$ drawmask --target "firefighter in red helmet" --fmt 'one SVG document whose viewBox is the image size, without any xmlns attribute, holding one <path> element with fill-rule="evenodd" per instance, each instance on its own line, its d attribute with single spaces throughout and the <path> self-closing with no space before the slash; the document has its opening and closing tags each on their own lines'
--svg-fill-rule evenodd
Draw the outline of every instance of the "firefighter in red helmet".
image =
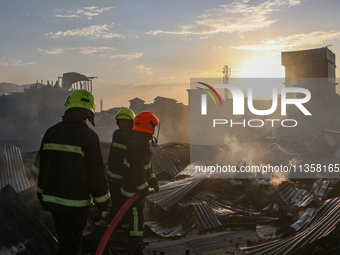
<svg viewBox="0 0 340 255">
<path fill-rule="evenodd" d="M 47 130 L 41 142 L 41 146 L 32 169 L 38 176 L 37 194 L 43 209 L 43 210 L 50 211 L 58 234 L 58 242 L 57 255 L 78 255 L 80 251 L 83 230 L 87 223 L 87 218 L 89 207 L 93 200 L 104 218 L 111 203 L 106 176 L 98 135 L 86 125 L 86 120 L 88 120 L 94 125 L 95 104 L 93 95 L 88 90 L 76 90 L 70 94 L 65 103 L 65 113 L 62 121 Z"/>
<path fill-rule="evenodd" d="M 143 198 L 149 194 L 149 187 L 158 192 L 159 188 L 157 179 L 151 168 L 151 160 L 150 141 L 152 140 L 155 129 L 159 122 L 157 117 L 151 112 L 140 112 L 135 118 L 133 130 L 127 145 L 125 158 L 124 162 L 125 166 L 121 187 L 122 199 L 122 205 L 131 197 L 138 192 L 143 196 L 128 211 L 123 222 L 128 224 L 129 234 L 129 246 L 130 254 L 142 254 L 143 245 L 144 205 L 144 200 Z"/>
</svg>

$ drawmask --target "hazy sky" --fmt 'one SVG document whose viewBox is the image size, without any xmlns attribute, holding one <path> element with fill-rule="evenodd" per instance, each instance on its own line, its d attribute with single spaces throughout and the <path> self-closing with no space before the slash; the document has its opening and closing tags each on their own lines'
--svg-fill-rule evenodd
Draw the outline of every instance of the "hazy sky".
<svg viewBox="0 0 340 255">
<path fill-rule="evenodd" d="M 93 81 L 93 92 L 97 102 L 103 98 L 103 109 L 119 106 L 129 106 L 128 100 L 138 97 L 149 103 L 157 96 L 171 97 L 187 105 L 187 90 L 190 86 L 190 78 L 213 78 L 222 77 L 223 66 L 228 64 L 232 71 L 232 77 L 284 77 L 284 69 L 281 65 L 280 52 L 316 48 L 332 44 L 329 48 L 339 57 L 340 53 L 340 0 L 334 0 L 188 0 L 144 0 L 113 1 L 63 0 L 54 1 L 30 0 L 0 0 L 1 5 L 0 12 L 0 82 L 8 82 L 22 85 L 42 80 L 56 81 L 57 77 L 67 72 L 78 72 L 85 75 L 99 77 Z M 340 77 L 338 69 L 336 77 Z"/>
</svg>

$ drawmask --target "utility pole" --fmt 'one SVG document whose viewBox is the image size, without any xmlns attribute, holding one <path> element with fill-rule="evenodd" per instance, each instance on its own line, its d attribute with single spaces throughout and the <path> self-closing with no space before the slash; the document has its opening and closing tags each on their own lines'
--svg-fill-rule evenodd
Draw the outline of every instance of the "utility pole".
<svg viewBox="0 0 340 255">
<path fill-rule="evenodd" d="M 222 71 L 223 75 L 224 73 L 223 80 L 223 84 L 229 84 L 229 78 L 231 74 L 231 69 L 227 67 L 229 66 L 227 65 L 225 65 Z M 232 94 L 231 93 L 228 89 L 224 89 L 224 93 L 225 99 L 229 99 L 232 98 Z"/>
</svg>

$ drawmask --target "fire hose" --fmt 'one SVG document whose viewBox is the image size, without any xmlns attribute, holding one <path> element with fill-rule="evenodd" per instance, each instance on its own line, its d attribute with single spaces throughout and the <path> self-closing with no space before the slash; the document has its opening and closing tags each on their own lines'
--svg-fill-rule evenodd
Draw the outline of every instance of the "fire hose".
<svg viewBox="0 0 340 255">
<path fill-rule="evenodd" d="M 103 236 L 97 248 L 95 255 L 102 255 L 111 236 L 116 227 L 130 207 L 141 197 L 141 193 L 137 193 L 131 197 L 122 207 L 116 215 L 110 224 Z"/>
</svg>

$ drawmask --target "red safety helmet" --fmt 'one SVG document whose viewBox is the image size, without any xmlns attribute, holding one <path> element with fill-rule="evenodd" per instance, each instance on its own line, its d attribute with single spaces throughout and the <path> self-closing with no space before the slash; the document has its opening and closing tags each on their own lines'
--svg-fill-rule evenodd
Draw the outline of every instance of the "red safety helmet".
<svg viewBox="0 0 340 255">
<path fill-rule="evenodd" d="M 159 124 L 159 121 L 157 117 L 151 112 L 149 112 L 145 111 L 140 113 L 135 117 L 133 130 L 139 131 L 147 133 L 154 134 L 155 127 Z"/>
</svg>

